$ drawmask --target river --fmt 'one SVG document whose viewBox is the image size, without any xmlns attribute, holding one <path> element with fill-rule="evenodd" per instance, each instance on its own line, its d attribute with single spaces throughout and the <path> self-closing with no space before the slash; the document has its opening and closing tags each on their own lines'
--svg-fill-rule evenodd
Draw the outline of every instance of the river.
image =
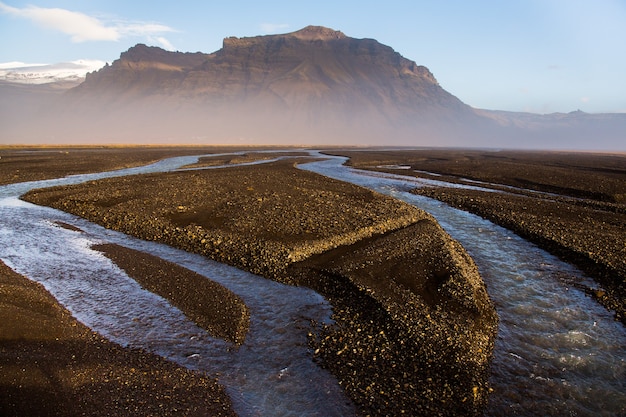
<svg viewBox="0 0 626 417">
<path fill-rule="evenodd" d="M 285 285 L 161 244 L 139 240 L 104 228 L 72 215 L 56 210 L 31 204 L 17 198 L 30 189 L 63 184 L 72 184 L 101 178 L 151 172 L 169 171 L 196 161 L 199 157 L 182 157 L 167 160 L 144 167 L 98 174 L 78 175 L 63 179 L 16 184 L 0 187 L 0 259 L 17 272 L 41 284 L 79 320 L 108 339 L 124 346 L 138 347 L 157 354 L 188 368 L 218 375 L 232 400 L 235 411 L 241 416 L 348 416 L 356 414 L 354 408 L 334 377 L 313 362 L 307 335 L 312 329 L 311 322 L 330 323 L 331 307 L 323 297 L 309 289 Z M 209 336 L 164 299 L 143 289 L 99 252 L 89 249 L 93 244 L 111 242 L 158 256 L 192 270 L 223 285 L 241 297 L 250 310 L 250 328 L 243 345 L 238 348 L 224 341 Z M 79 232 L 60 227 L 59 223 L 71 224 L 84 232 Z"/>
<path fill-rule="evenodd" d="M 333 158 L 326 161 L 307 164 L 304 168 L 333 178 L 363 186 L 408 202 L 432 214 L 447 232 L 464 246 L 477 264 L 500 318 L 492 370 L 491 383 L 493 390 L 486 416 L 609 416 L 626 415 L 626 327 L 613 319 L 613 315 L 571 284 L 578 282 L 590 283 L 591 279 L 576 268 L 562 261 L 507 230 L 475 215 L 451 207 L 438 201 L 409 193 L 409 189 L 438 183 L 406 176 L 382 174 L 348 168 L 342 165 L 346 158 Z"/>
<path fill-rule="evenodd" d="M 314 364 L 306 341 L 311 319 L 321 323 L 330 321 L 330 306 L 321 296 L 307 289 L 286 286 L 158 243 L 141 241 L 106 229 L 60 211 L 23 202 L 17 198 L 29 189 L 82 182 L 107 177 L 173 170 L 196 161 L 199 157 L 178 157 L 142 167 L 97 174 L 78 175 L 62 179 L 0 186 L 0 259 L 16 271 L 42 284 L 82 322 L 117 343 L 146 349 L 192 369 L 219 373 L 239 415 L 312 416 L 354 415 L 355 411 L 332 376 Z M 370 188 L 413 204 L 433 214 L 450 235 L 461 243 L 476 261 L 501 319 L 491 378 L 493 389 L 487 414 L 494 416 L 510 415 L 531 416 L 538 415 L 606 416 L 626 414 L 626 329 L 607 312 L 570 283 L 589 279 L 580 272 L 506 230 L 476 216 L 449 207 L 440 202 L 410 194 L 408 190 L 421 184 L 414 178 L 358 171 L 342 166 L 344 158 L 332 158 L 325 161 L 303 164 L 301 168 Z M 250 332 L 239 349 L 212 337 L 189 321 L 165 300 L 145 290 L 90 245 L 109 242 L 148 252 L 186 267 L 220 283 L 243 298 L 251 313 Z M 58 222 L 70 223 L 84 232 L 77 232 L 58 226 Z"/>
</svg>

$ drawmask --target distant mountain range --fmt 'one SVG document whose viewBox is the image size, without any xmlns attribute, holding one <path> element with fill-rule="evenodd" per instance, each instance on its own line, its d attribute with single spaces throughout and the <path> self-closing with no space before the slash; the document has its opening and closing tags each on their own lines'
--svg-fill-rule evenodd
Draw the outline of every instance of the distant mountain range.
<svg viewBox="0 0 626 417">
<path fill-rule="evenodd" d="M 405 58 L 391 48 L 371 39 L 355 39 L 329 28 L 310 26 L 293 33 L 245 38 L 225 38 L 222 49 L 210 54 L 171 52 L 140 44 L 121 54 L 118 60 L 86 75 L 84 82 L 61 93 L 50 85 L 28 86 L 0 81 L 0 142 L 91 142 L 277 144 L 415 146 L 449 146 L 546 148 L 625 149 L 626 114 L 588 114 L 580 112 L 565 114 L 540 115 L 474 109 L 443 89 L 427 68 Z"/>
<path fill-rule="evenodd" d="M 76 85 L 84 81 L 85 77 L 88 72 L 96 71 L 105 65 L 105 61 L 89 60 L 78 60 L 78 61 L 58 63 L 56 64 L 28 64 L 20 62 L 12 62 L 0 64 L 0 82 L 6 82 L 28 84 L 71 83 Z"/>
</svg>

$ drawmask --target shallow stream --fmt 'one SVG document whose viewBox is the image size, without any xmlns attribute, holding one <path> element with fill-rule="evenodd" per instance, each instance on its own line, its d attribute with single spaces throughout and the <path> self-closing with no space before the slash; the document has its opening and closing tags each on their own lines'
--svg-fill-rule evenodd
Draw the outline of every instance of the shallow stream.
<svg viewBox="0 0 626 417">
<path fill-rule="evenodd" d="M 0 187 L 0 259 L 17 272 L 44 285 L 79 320 L 110 340 L 125 346 L 141 347 L 189 368 L 217 374 L 232 400 L 236 412 L 241 416 L 347 416 L 355 414 L 354 408 L 332 375 L 312 362 L 312 353 L 307 345 L 307 333 L 312 330 L 312 322 L 325 323 L 330 321 L 331 307 L 319 294 L 305 288 L 283 285 L 207 259 L 157 243 L 138 240 L 104 228 L 63 212 L 21 201 L 17 197 L 30 189 L 80 182 L 106 177 L 171 170 L 196 161 L 195 157 L 172 159 L 142 168 L 91 175 L 80 175 L 58 180 L 31 182 Z M 243 298 L 250 311 L 250 329 L 242 346 L 238 348 L 224 341 L 210 336 L 162 298 L 143 289 L 103 255 L 91 249 L 92 244 L 110 242 L 153 254 L 199 273 L 223 285 Z M 62 227 L 58 223 L 67 223 L 83 230 L 79 232 Z"/>
<path fill-rule="evenodd" d="M 23 202 L 17 198 L 30 189 L 81 182 L 107 177 L 173 170 L 196 161 L 198 157 L 179 157 L 143 167 L 105 173 L 73 176 L 64 179 L 0 186 L 0 259 L 16 271 L 42 284 L 82 322 L 117 343 L 144 348 L 190 368 L 219 374 L 240 415 L 307 416 L 354 415 L 354 410 L 334 378 L 314 364 L 306 342 L 312 319 L 321 323 L 329 321 L 330 307 L 322 297 L 310 290 L 282 285 L 206 259 L 156 243 L 142 241 L 105 229 L 69 214 Z M 406 191 L 421 184 L 417 179 L 395 175 L 382 175 L 343 167 L 344 158 L 333 158 L 325 161 L 306 164 L 300 167 L 331 177 L 358 184 L 409 202 L 433 214 L 450 235 L 462 243 L 476 261 L 500 316 L 500 325 L 493 367 L 492 382 L 493 390 L 487 415 L 613 416 L 626 414 L 626 329 L 605 310 L 572 286 L 572 282 L 588 280 L 580 271 L 548 254 L 510 232 L 476 216 L 449 207 L 437 201 L 413 195 Z M 191 269 L 220 283 L 242 297 L 251 310 L 251 328 L 244 345 L 237 349 L 225 342 L 211 337 L 188 320 L 165 300 L 145 290 L 101 254 L 88 248 L 99 242 L 109 242 L 148 252 Z M 57 222 L 67 223 L 82 229 L 82 233 L 60 227 Z"/>
<path fill-rule="evenodd" d="M 432 214 L 449 234 L 462 244 L 476 262 L 500 317 L 499 332 L 496 342 L 491 381 L 493 390 L 487 416 L 609 416 L 626 415 L 626 327 L 613 319 L 613 315 L 571 284 L 579 282 L 593 286 L 592 280 L 577 269 L 542 250 L 511 232 L 475 215 L 453 208 L 435 200 L 410 194 L 409 190 L 418 186 L 433 185 L 433 181 L 425 181 L 406 176 L 383 174 L 352 169 L 341 165 L 346 158 L 333 158 L 326 161 L 307 164 L 303 168 L 337 179 L 357 184 L 408 202 Z"/>
</svg>

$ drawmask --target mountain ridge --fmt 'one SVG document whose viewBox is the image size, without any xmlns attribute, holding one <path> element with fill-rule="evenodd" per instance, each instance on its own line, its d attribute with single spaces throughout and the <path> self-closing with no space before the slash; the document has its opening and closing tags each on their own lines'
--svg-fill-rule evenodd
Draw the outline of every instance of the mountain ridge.
<svg viewBox="0 0 626 417">
<path fill-rule="evenodd" d="M 139 44 L 122 53 L 120 57 L 109 66 L 88 75 L 84 83 L 76 91 L 94 87 L 111 76 L 116 78 L 106 80 L 106 92 L 127 89 L 120 72 L 127 70 L 136 72 L 156 70 L 186 73 L 170 76 L 179 78 L 181 83 L 164 83 L 161 79 L 158 86 L 150 83 L 155 79 L 149 76 L 142 80 L 155 94 L 181 94 L 198 97 L 210 94 L 231 94 L 239 98 L 248 96 L 266 89 L 286 102 L 296 88 L 304 89 L 306 93 L 333 99 L 337 88 L 357 87 L 366 89 L 370 99 L 381 103 L 385 102 L 385 93 L 372 88 L 382 83 L 396 99 L 405 98 L 398 105 L 406 105 L 411 103 L 403 89 L 409 88 L 416 98 L 432 97 L 433 90 L 450 104 L 461 105 L 460 101 L 441 88 L 433 75 L 427 68 L 405 58 L 391 48 L 371 39 L 356 39 L 347 37 L 341 32 L 322 27 L 309 26 L 301 30 L 286 34 L 242 38 L 230 37 L 224 39 L 223 48 L 211 54 L 171 52 Z M 353 89 L 345 94 L 361 95 Z M 135 85 L 139 81 L 136 77 L 132 79 Z"/>
<path fill-rule="evenodd" d="M 392 145 L 409 146 L 522 147 L 580 148 L 592 144 L 593 129 L 607 138 L 605 147 L 620 149 L 626 127 L 626 120 L 618 115 L 602 116 L 573 114 L 563 117 L 474 109 L 443 88 L 428 68 L 404 57 L 390 47 L 371 39 L 352 38 L 339 31 L 319 26 L 309 26 L 291 33 L 238 38 L 224 37 L 222 48 L 212 53 L 166 51 L 157 47 L 138 44 L 121 53 L 120 58 L 87 75 L 82 83 L 61 95 L 54 104 L 47 99 L 38 112 L 38 129 L 32 128 L 32 119 L 21 120 L 20 111 L 13 111 L 5 130 L 15 140 L 30 138 L 78 141 L 89 137 L 94 141 L 143 143 L 204 143 Z"/>
</svg>

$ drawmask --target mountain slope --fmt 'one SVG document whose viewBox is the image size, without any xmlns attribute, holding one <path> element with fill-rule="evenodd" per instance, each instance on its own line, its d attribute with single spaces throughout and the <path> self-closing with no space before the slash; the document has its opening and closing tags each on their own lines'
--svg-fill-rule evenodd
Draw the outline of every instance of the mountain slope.
<svg viewBox="0 0 626 417">
<path fill-rule="evenodd" d="M 404 58 L 391 48 L 370 39 L 354 39 L 332 29 L 310 26 L 294 33 L 246 38 L 225 38 L 222 49 L 211 54 L 170 52 L 140 44 L 126 51 L 111 65 L 88 75 L 84 83 L 67 93 L 62 108 L 81 119 L 74 123 L 94 126 L 101 132 L 108 132 L 117 137 L 140 136 L 150 141 L 174 138 L 185 141 L 215 140 L 222 143 L 237 140 L 280 144 L 307 143 L 379 144 L 381 137 L 409 139 L 420 133 L 443 138 L 453 133 L 455 126 L 480 121 L 471 108 L 441 88 L 428 69 Z"/>
<path fill-rule="evenodd" d="M 88 73 L 84 82 L 55 100 L 43 100 L 40 108 L 15 109 L 13 103 L 33 102 L 25 99 L 0 102 L 0 108 L 11 107 L 10 116 L 0 115 L 5 140 L 16 142 L 33 141 L 167 143 L 331 144 L 364 145 L 590 148 L 598 144 L 596 132 L 607 139 L 608 149 L 620 149 L 626 126 L 626 119 L 617 115 L 572 117 L 544 116 L 473 109 L 442 88 L 427 68 L 405 58 L 391 48 L 371 39 L 356 39 L 334 30 L 317 26 L 309 26 L 293 33 L 242 38 L 225 38 L 221 49 L 211 54 L 171 52 L 139 44 L 120 55 L 119 59 L 95 72 Z M 26 117 L 35 113 L 38 118 Z"/>
</svg>

